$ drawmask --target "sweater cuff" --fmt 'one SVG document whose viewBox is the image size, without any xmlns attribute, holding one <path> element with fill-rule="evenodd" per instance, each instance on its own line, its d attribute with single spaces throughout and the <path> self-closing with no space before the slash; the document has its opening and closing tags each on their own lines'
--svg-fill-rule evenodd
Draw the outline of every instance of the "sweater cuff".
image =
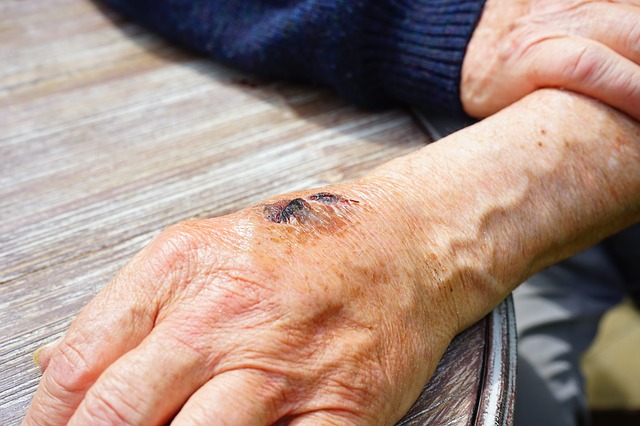
<svg viewBox="0 0 640 426">
<path fill-rule="evenodd" d="M 450 113 L 463 113 L 460 96 L 461 69 L 467 46 L 483 9 L 485 0 L 466 1 L 452 0 L 410 0 L 400 1 L 370 2 L 360 24 L 361 36 L 356 38 L 361 46 L 357 49 L 361 54 L 363 76 L 354 76 L 354 80 L 380 87 L 370 87 L 361 93 L 377 92 L 384 98 L 429 110 Z"/>
</svg>

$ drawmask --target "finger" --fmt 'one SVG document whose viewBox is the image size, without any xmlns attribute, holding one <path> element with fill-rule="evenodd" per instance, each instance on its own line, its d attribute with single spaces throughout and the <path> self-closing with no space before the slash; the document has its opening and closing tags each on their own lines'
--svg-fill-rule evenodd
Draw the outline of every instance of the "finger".
<svg viewBox="0 0 640 426">
<path fill-rule="evenodd" d="M 54 341 L 44 345 L 36 350 L 33 354 L 33 359 L 36 364 L 39 368 L 42 374 L 44 373 L 50 361 L 52 354 L 56 348 L 61 342 L 63 338 L 59 338 Z"/>
<path fill-rule="evenodd" d="M 309 413 L 295 418 L 287 424 L 290 426 L 304 426 L 327 425 L 355 425 L 363 423 L 364 421 L 356 419 L 354 415 L 350 413 L 337 411 L 319 411 L 317 412 Z"/>
<path fill-rule="evenodd" d="M 218 425 L 269 425 L 275 423 L 288 408 L 279 383 L 271 382 L 266 374 L 262 371 L 250 369 L 244 369 L 225 372 L 213 378 L 192 395 L 173 421 L 171 425 L 208 425 L 214 423 Z"/>
<path fill-rule="evenodd" d="M 532 48 L 530 60 L 532 62 L 529 73 L 533 82 L 539 87 L 561 87 L 590 96 L 621 110 L 636 119 L 640 119 L 640 67 L 629 60 L 619 55 L 609 48 L 597 42 L 589 40 L 573 40 L 565 38 L 558 38 L 545 41 Z"/>
<path fill-rule="evenodd" d="M 167 331 L 168 326 L 161 324 L 137 347 L 120 358 L 105 371 L 90 389 L 69 422 L 70 425 L 111 424 L 146 425 L 166 423 L 179 409 L 193 392 L 210 378 L 212 369 L 208 360 L 204 355 Z"/>
<path fill-rule="evenodd" d="M 578 10 L 580 19 L 576 20 L 576 25 L 573 30 L 575 34 L 584 38 L 598 41 L 604 44 L 621 55 L 636 63 L 640 63 L 640 7 L 626 4 L 617 4 L 593 2 L 584 4 Z"/>
<path fill-rule="evenodd" d="M 83 310 L 60 342 L 53 347 L 45 349 L 39 355 L 39 361 L 44 365 L 45 370 L 24 421 L 24 425 L 53 425 L 66 424 L 82 400 L 86 392 L 105 369 L 123 354 L 138 344 L 150 332 L 156 316 L 148 300 L 140 294 L 124 294 L 116 292 L 111 287 L 107 287 L 92 300 Z"/>
</svg>

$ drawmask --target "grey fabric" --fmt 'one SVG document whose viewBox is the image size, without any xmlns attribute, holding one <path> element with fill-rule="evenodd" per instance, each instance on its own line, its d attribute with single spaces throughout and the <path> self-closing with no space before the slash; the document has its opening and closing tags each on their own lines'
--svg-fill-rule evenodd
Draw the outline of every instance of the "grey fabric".
<svg viewBox="0 0 640 426">
<path fill-rule="evenodd" d="M 544 425 L 570 426 L 588 424 L 584 384 L 579 364 L 581 356 L 591 344 L 595 336 L 600 319 L 607 310 L 619 303 L 626 294 L 624 280 L 618 269 L 602 245 L 598 245 L 567 260 L 537 274 L 514 291 L 514 300 L 517 320 L 519 361 L 515 416 L 515 426 Z"/>
</svg>

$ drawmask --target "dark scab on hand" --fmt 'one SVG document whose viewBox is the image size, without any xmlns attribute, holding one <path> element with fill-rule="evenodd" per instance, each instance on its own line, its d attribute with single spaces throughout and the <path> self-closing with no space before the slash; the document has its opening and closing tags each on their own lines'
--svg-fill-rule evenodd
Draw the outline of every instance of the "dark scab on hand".
<svg viewBox="0 0 640 426">
<path fill-rule="evenodd" d="M 265 205 L 263 210 L 265 218 L 275 223 L 291 223 L 294 219 L 301 223 L 305 221 L 308 217 L 310 212 L 310 206 L 303 198 L 297 198 L 293 200 L 281 200 L 273 204 Z"/>
<path fill-rule="evenodd" d="M 282 222 L 281 216 L 283 211 L 289 203 L 289 200 L 281 200 L 272 204 L 268 204 L 264 206 L 263 211 L 264 217 L 271 222 L 278 223 Z"/>
<path fill-rule="evenodd" d="M 281 222 L 290 222 L 294 218 L 299 222 L 303 222 L 308 217 L 309 213 L 309 205 L 304 199 L 300 198 L 296 198 L 290 202 L 282 211 L 280 216 Z"/>
<path fill-rule="evenodd" d="M 291 200 L 281 200 L 272 204 L 265 205 L 263 211 L 265 218 L 270 221 L 276 223 L 291 223 L 295 221 L 298 223 L 303 223 L 314 216 L 311 203 L 319 203 L 325 206 L 347 205 L 358 204 L 357 200 L 343 198 L 339 195 L 326 192 L 322 192 L 303 198 L 298 198 Z M 335 213 L 334 209 L 330 209 L 329 213 Z"/>
<path fill-rule="evenodd" d="M 339 203 L 346 204 L 358 204 L 360 201 L 350 199 L 346 199 L 338 195 L 326 192 L 322 192 L 320 193 L 314 194 L 308 197 L 310 201 L 317 201 L 323 204 L 330 205 Z"/>
<path fill-rule="evenodd" d="M 309 198 L 312 201 L 317 201 L 324 204 L 328 204 L 328 205 L 337 203 L 339 201 L 340 197 L 336 195 L 329 193 L 325 192 L 321 192 L 321 193 L 311 195 Z"/>
</svg>

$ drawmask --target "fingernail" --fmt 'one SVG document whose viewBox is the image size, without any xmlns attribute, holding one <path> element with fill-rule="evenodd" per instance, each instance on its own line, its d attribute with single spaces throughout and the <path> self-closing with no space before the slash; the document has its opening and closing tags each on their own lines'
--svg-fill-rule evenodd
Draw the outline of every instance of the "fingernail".
<svg viewBox="0 0 640 426">
<path fill-rule="evenodd" d="M 41 357 L 43 351 L 52 347 L 58 343 L 60 339 L 57 339 L 57 340 L 44 345 L 35 350 L 32 356 L 33 358 L 34 363 L 38 366 L 42 373 L 44 372 L 44 367 L 47 367 L 43 365 L 42 365 L 40 357 Z"/>
<path fill-rule="evenodd" d="M 40 369 L 42 372 L 42 368 L 39 362 L 39 360 L 41 353 L 45 346 L 42 346 L 35 350 L 32 356 L 34 362 Z"/>
</svg>

